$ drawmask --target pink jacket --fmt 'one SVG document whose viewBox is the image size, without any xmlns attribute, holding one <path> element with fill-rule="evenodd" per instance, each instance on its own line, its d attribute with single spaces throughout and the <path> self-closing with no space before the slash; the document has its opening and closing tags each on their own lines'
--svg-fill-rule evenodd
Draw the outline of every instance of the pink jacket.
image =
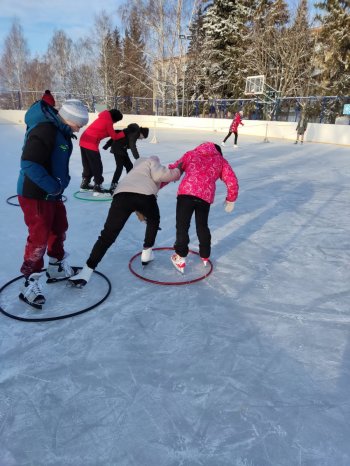
<svg viewBox="0 0 350 466">
<path fill-rule="evenodd" d="M 230 131 L 233 132 L 237 132 L 237 131 L 239 124 L 243 126 L 241 115 L 237 112 L 230 126 Z"/>
<path fill-rule="evenodd" d="M 193 150 L 187 152 L 177 161 L 169 165 L 169 168 L 176 168 L 181 163 L 182 170 L 185 172 L 178 189 L 177 195 L 189 195 L 198 197 L 211 204 L 214 200 L 216 187 L 216 182 L 219 178 L 226 184 L 227 190 L 227 195 L 226 200 L 232 202 L 236 200 L 238 196 L 239 185 L 235 174 L 228 162 L 216 148 L 212 142 L 207 142 L 200 145 Z"/>
</svg>

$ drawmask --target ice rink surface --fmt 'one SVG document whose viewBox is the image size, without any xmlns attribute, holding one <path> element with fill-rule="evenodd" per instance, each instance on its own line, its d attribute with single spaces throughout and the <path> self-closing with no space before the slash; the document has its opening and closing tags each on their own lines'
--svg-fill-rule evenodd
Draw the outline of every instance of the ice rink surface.
<svg viewBox="0 0 350 466">
<path fill-rule="evenodd" d="M 240 192 L 232 215 L 224 212 L 225 186 L 218 180 L 216 198 L 210 213 L 213 273 L 198 283 L 179 286 L 160 286 L 140 280 L 128 270 L 129 259 L 142 249 L 144 227 L 134 215 L 97 269 L 110 279 L 113 291 L 103 305 L 82 315 L 60 321 L 37 323 L 20 322 L 0 314 L 0 466 L 350 466 L 350 233 L 350 148 L 308 143 L 296 146 L 289 141 L 257 139 L 239 136 L 239 149 L 234 150 L 232 137 L 223 151 L 239 178 Z M 1 286 L 19 274 L 27 232 L 20 207 L 7 205 L 6 198 L 15 194 L 24 125 L 0 125 L 1 151 Z M 104 223 L 110 202 L 86 202 L 73 198 L 82 178 L 79 148 L 76 141 L 71 163 L 71 184 L 66 191 L 69 228 L 66 245 L 71 265 L 83 265 Z M 0 294 L 2 308 L 22 316 L 61 315 L 87 306 L 105 293 L 106 282 L 96 275 L 84 290 L 68 289 L 63 283 L 46 286 L 47 304 L 42 312 L 29 309 L 17 299 L 21 281 L 15 282 Z M 223 134 L 176 130 L 151 130 L 149 139 L 138 144 L 141 155 L 158 155 L 165 165 L 206 140 L 221 143 Z M 162 228 L 157 239 L 156 247 L 172 247 L 174 240 L 177 183 L 172 183 L 158 193 Z M 170 251 L 159 251 L 144 273 L 171 280 L 181 279 L 169 261 Z M 106 185 L 110 182 L 114 168 L 113 155 L 102 150 Z M 197 252 L 199 244 L 192 224 L 190 247 Z M 188 273 L 202 273 L 201 265 L 193 258 Z M 155 135 L 158 143 L 150 144 Z"/>
</svg>

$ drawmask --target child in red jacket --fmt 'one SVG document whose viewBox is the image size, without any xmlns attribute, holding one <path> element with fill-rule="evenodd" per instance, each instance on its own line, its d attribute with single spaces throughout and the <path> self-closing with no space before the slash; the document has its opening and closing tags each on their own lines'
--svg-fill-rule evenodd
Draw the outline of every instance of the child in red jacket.
<svg viewBox="0 0 350 466">
<path fill-rule="evenodd" d="M 99 150 L 99 144 L 101 140 L 107 137 L 117 140 L 125 137 L 123 130 L 117 134 L 113 128 L 113 124 L 123 119 L 122 113 L 116 109 L 102 111 L 93 123 L 88 126 L 81 136 L 79 144 L 81 151 L 81 156 L 83 168 L 82 177 L 82 182 L 80 188 L 82 191 L 93 190 L 95 195 L 99 195 L 101 193 L 109 193 L 109 190 L 103 188 L 102 184 L 104 180 L 103 175 L 103 167 Z M 93 176 L 94 180 L 94 186 L 90 185 L 90 181 Z"/>
<path fill-rule="evenodd" d="M 233 132 L 235 136 L 234 143 L 234 147 L 236 148 L 238 147 L 237 143 L 238 137 L 238 126 L 240 125 L 244 126 L 242 119 L 243 115 L 243 111 L 241 110 L 235 114 L 235 116 L 230 126 L 229 132 L 221 144 L 222 146 L 226 146 L 225 145 L 226 140 L 230 137 Z"/>
</svg>

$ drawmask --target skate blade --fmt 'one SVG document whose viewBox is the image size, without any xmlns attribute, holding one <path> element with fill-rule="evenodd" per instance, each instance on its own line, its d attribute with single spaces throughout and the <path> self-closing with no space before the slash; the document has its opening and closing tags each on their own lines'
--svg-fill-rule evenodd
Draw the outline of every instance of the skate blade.
<svg viewBox="0 0 350 466">
<path fill-rule="evenodd" d="M 172 263 L 174 267 L 179 273 L 184 274 L 185 268 L 186 267 L 179 267 L 175 264 L 172 262 Z"/>
<path fill-rule="evenodd" d="M 91 189 L 84 189 L 80 188 L 80 192 L 93 192 L 93 188 Z"/>
<path fill-rule="evenodd" d="M 74 273 L 73 275 L 69 277 L 57 278 L 52 278 L 47 275 L 47 272 L 46 275 L 48 278 L 47 277 L 46 283 L 49 284 L 53 283 L 60 282 L 67 280 L 71 278 L 79 273 L 80 269 L 79 267 L 72 267 L 73 271 L 74 269 Z"/>
<path fill-rule="evenodd" d="M 67 285 L 67 286 L 79 289 L 82 289 L 88 283 L 84 280 L 78 280 L 74 281 L 72 280 L 68 280 Z"/>
<path fill-rule="evenodd" d="M 36 309 L 41 310 L 42 310 L 42 304 L 44 304 L 45 303 L 40 304 L 34 303 L 29 302 L 24 296 L 21 292 L 18 298 L 30 306 Z"/>
</svg>

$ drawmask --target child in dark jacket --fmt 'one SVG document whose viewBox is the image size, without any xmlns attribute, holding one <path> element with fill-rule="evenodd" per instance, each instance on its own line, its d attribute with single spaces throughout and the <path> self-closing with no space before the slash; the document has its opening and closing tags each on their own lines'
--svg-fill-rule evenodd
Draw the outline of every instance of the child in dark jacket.
<svg viewBox="0 0 350 466">
<path fill-rule="evenodd" d="M 44 257 L 46 250 L 49 257 L 49 263 L 46 273 L 49 281 L 56 281 L 73 276 L 77 271 L 67 263 L 64 243 L 68 226 L 66 210 L 62 200 L 62 194 L 70 182 L 69 167 L 69 160 L 73 149 L 72 140 L 75 136 L 73 132 L 78 132 L 88 121 L 88 110 L 81 101 L 74 99 L 66 100 L 58 112 L 53 107 L 43 100 L 38 101 L 32 105 L 25 115 L 25 122 L 27 126 L 21 160 L 21 167 L 17 185 L 17 191 L 19 203 L 24 215 L 24 220 L 28 230 L 28 236 L 21 271 L 25 278 L 19 298 L 34 307 L 40 309 L 45 302 L 40 280 L 44 263 Z"/>
<path fill-rule="evenodd" d="M 137 140 L 147 138 L 149 133 L 149 128 L 141 127 L 135 123 L 127 125 L 129 126 L 123 130 L 125 137 L 117 140 L 109 139 L 103 147 L 106 151 L 110 147 L 115 159 L 116 167 L 112 180 L 110 190 L 112 195 L 117 186 L 124 167 L 125 167 L 127 173 L 134 167 L 129 157 L 127 150 L 130 149 L 136 161 L 140 156 L 136 144 Z M 117 130 L 115 131 L 118 133 L 121 131 Z"/>
</svg>

